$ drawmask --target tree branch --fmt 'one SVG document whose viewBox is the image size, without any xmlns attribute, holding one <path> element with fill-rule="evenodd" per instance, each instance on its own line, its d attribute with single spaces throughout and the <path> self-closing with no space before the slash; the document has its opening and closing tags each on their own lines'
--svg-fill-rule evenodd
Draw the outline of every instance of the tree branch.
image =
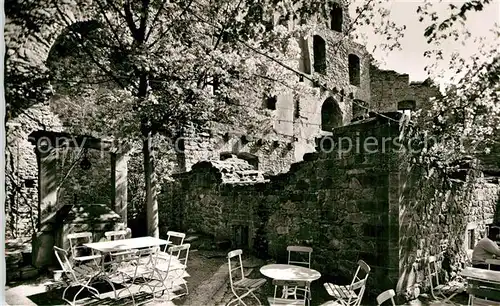
<svg viewBox="0 0 500 306">
<path fill-rule="evenodd" d="M 97 3 L 101 11 L 101 13 L 104 17 L 114 36 L 120 46 L 120 48 L 124 49 L 124 47 L 120 39 L 119 40 L 118 32 L 114 30 L 114 29 L 111 22 L 107 16 L 104 8 L 100 2 L 101 1 L 97 0 Z"/>
<path fill-rule="evenodd" d="M 124 17 L 127 23 L 128 28 L 131 30 L 132 36 L 133 37 L 135 41 L 139 41 L 138 36 L 137 28 L 133 19 L 133 16 L 131 10 L 130 3 L 131 2 L 127 1 L 125 3 L 124 1 L 123 7 L 125 15 Z"/>
<path fill-rule="evenodd" d="M 141 45 L 145 42 L 146 34 L 146 26 L 149 15 L 149 4 L 150 4 L 149 0 L 142 0 L 142 9 L 140 21 L 140 25 L 138 30 L 138 34 L 140 39 L 139 41 Z"/>
<path fill-rule="evenodd" d="M 157 21 L 160 15 L 162 10 L 164 9 L 165 5 L 166 4 L 168 0 L 163 0 L 161 5 L 154 17 L 151 26 L 150 24 L 150 29 L 146 35 L 145 42 L 147 42 L 150 36 Z"/>
<path fill-rule="evenodd" d="M 181 18 L 189 9 L 194 1 L 195 0 L 190 0 L 190 2 L 188 4 L 175 20 L 171 22 L 167 29 L 161 33 L 160 34 L 158 38 L 152 43 L 148 46 L 148 49 L 150 49 L 157 43 L 170 31 L 172 26 L 177 19 Z"/>
</svg>

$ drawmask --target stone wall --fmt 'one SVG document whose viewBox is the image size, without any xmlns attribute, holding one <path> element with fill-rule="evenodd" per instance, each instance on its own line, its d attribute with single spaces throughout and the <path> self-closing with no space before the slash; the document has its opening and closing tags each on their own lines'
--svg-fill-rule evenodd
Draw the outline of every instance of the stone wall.
<svg viewBox="0 0 500 306">
<path fill-rule="evenodd" d="M 465 265 L 471 258 L 473 246 L 485 233 L 485 225 L 493 222 L 498 203 L 500 187 L 497 179 L 485 178 L 481 171 L 476 170 L 477 166 L 476 161 L 470 160 L 462 163 L 456 171 L 446 171 L 435 169 L 430 171 L 418 166 L 411 166 L 406 162 L 401 163 L 401 198 L 399 210 L 400 222 L 399 238 L 400 244 L 400 277 L 397 288 L 399 292 L 406 294 L 406 298 L 413 298 L 420 292 L 428 290 L 430 284 L 426 273 L 428 256 L 437 256 L 446 271 L 448 279 L 453 279 L 456 275 L 457 270 Z M 472 233 L 473 239 L 471 246 L 468 237 Z"/>
<path fill-rule="evenodd" d="M 44 130 L 59 131 L 62 129 L 60 121 L 57 116 L 52 113 L 48 105 L 39 104 L 31 107 L 18 116 L 8 121 L 6 125 L 6 203 L 5 207 L 6 217 L 6 239 L 16 238 L 31 237 L 38 223 L 38 169 L 37 160 L 34 147 L 28 140 L 28 135 L 32 132 L 38 130 Z"/>
<path fill-rule="evenodd" d="M 389 179 L 394 157 L 390 150 L 386 152 L 378 151 L 368 153 L 363 147 L 338 154 L 337 150 L 330 152 L 326 140 L 317 142 L 326 146 L 320 153 L 307 154 L 302 162 L 293 164 L 289 172 L 270 177 L 270 181 L 254 184 L 228 184 L 223 182 L 223 173 L 210 162 L 194 165 L 191 172 L 178 175 L 173 183 L 164 186 L 160 201 L 161 236 L 167 229 L 192 230 L 214 235 L 217 240 L 231 240 L 234 247 L 245 247 L 261 256 L 271 256 L 281 261 L 285 260 L 286 246 L 293 244 L 311 245 L 314 249 L 312 265 L 325 275 L 351 277 L 358 259 L 363 259 L 373 268 L 368 287 L 373 292 L 395 287 L 397 279 L 397 267 L 391 267 L 387 257 L 394 256 L 388 252 L 398 240 L 391 239 L 388 214 L 389 202 Z M 333 140 L 344 136 L 354 140 L 359 138 L 361 144 L 368 137 L 379 139 L 384 136 L 399 135 L 398 125 L 388 125 L 381 118 L 372 118 L 363 123 L 336 129 Z M 247 233 L 247 237 L 241 237 L 243 233 Z"/>
<path fill-rule="evenodd" d="M 266 130 L 259 131 L 233 125 L 229 125 L 212 122 L 209 127 L 203 131 L 186 133 L 184 137 L 184 148 L 183 153 L 179 156 L 184 160 L 180 163 L 184 164 L 183 171 L 190 171 L 192 166 L 197 163 L 203 161 L 217 161 L 223 159 L 225 156 L 233 154 L 242 159 L 256 159 L 257 166 L 256 169 L 268 174 L 276 174 L 287 171 L 292 163 L 295 162 L 294 149 L 294 141 L 293 137 L 277 133 L 273 131 L 266 132 Z M 272 119 L 270 114 L 268 120 Z M 263 114 L 262 118 L 267 118 Z"/>
<path fill-rule="evenodd" d="M 431 169 L 418 165 L 406 151 L 398 151 L 394 139 L 401 136 L 400 124 L 378 117 L 335 129 L 332 137 L 337 145 L 331 153 L 326 137 L 317 141 L 318 153 L 306 154 L 303 161 L 293 164 L 289 172 L 269 177 L 269 182 L 238 184 L 225 184 L 221 170 L 209 163 L 195 165 L 192 171 L 178 176 L 172 184 L 165 186 L 160 199 L 160 210 L 163 234 L 169 228 L 198 231 L 214 235 L 215 239 L 231 240 L 234 247 L 245 247 L 259 255 L 284 260 L 286 246 L 292 244 L 310 245 L 314 248 L 313 265 L 326 275 L 349 276 L 358 259 L 364 259 L 373 269 L 368 288 L 373 294 L 389 288 L 396 288 L 398 293 L 409 299 L 428 289 L 428 282 L 425 277 L 426 257 L 438 255 L 450 278 L 456 277 L 457 268 L 466 263 L 469 243 L 466 238 L 472 228 L 476 242 L 484 233 L 485 225 L 496 220 L 499 191 L 498 178 L 484 177 L 475 160 L 465 160 L 451 171 L 452 167 Z M 346 150 L 347 138 L 352 140 L 352 150 Z M 243 231 L 248 237 L 241 238 Z"/>
<path fill-rule="evenodd" d="M 382 70 L 372 65 L 370 67 L 370 84 L 371 98 L 370 105 L 373 110 L 381 112 L 398 111 L 398 102 L 405 101 L 415 101 L 416 109 L 423 108 L 431 97 L 440 97 L 441 95 L 439 88 L 432 85 L 429 81 L 419 82 L 415 82 L 409 83 L 409 74 L 401 74 L 394 71 Z"/>
</svg>

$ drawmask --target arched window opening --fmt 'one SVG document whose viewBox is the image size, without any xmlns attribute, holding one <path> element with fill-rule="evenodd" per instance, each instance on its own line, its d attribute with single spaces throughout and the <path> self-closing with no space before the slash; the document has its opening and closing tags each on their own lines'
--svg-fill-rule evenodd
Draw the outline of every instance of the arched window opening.
<svg viewBox="0 0 500 306">
<path fill-rule="evenodd" d="M 332 8 L 330 12 L 330 16 L 331 30 L 333 30 L 338 32 L 342 32 L 343 16 L 343 11 L 341 6 L 337 3 L 332 3 Z"/>
<path fill-rule="evenodd" d="M 335 128 L 343 125 L 342 112 L 339 107 L 337 102 L 331 97 L 326 99 L 322 106 L 321 113 L 321 124 L 322 130 L 327 131 L 331 131 Z"/>
<path fill-rule="evenodd" d="M 407 110 L 414 111 L 416 108 L 416 102 L 413 100 L 406 100 L 398 102 L 398 110 L 404 111 Z"/>
<path fill-rule="evenodd" d="M 326 43 L 324 39 L 320 36 L 316 34 L 313 38 L 313 42 L 314 64 L 314 68 L 315 72 L 322 74 L 326 74 Z"/>
<path fill-rule="evenodd" d="M 349 54 L 348 59 L 349 70 L 349 74 L 350 84 L 352 85 L 359 86 L 360 84 L 360 60 L 358 56 L 353 54 Z"/>
</svg>

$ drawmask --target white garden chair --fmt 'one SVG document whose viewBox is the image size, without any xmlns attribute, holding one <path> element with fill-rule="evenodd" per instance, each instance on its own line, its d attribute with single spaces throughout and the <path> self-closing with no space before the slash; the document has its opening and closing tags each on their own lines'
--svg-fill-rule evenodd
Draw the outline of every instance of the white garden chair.
<svg viewBox="0 0 500 306">
<path fill-rule="evenodd" d="M 79 266 L 73 266 L 71 262 L 68 258 L 68 252 L 56 246 L 54 246 L 55 255 L 61 267 L 63 272 L 69 280 L 69 284 L 63 292 L 62 299 L 66 302 L 73 306 L 76 305 L 76 301 L 79 294 L 85 289 L 86 289 L 98 298 L 100 298 L 100 294 L 98 290 L 91 286 L 90 287 L 91 281 L 101 272 L 97 269 L 93 269 L 90 267 L 85 265 Z M 78 292 L 74 295 L 73 300 L 68 300 L 66 297 L 67 290 L 73 287 L 77 287 L 77 286 L 81 287 Z"/>
<path fill-rule="evenodd" d="M 171 241 L 171 245 L 182 245 L 184 240 L 187 234 L 173 231 L 168 231 L 167 234 L 167 241 Z"/>
<path fill-rule="evenodd" d="M 98 261 L 102 256 L 98 254 L 94 254 L 93 250 L 86 247 L 82 245 L 82 240 L 84 244 L 85 243 L 92 243 L 92 233 L 88 232 L 82 232 L 69 234 L 67 236 L 70 244 L 71 255 L 71 259 L 79 263 L 81 263 L 92 260 L 96 265 L 99 265 Z"/>
<path fill-rule="evenodd" d="M 357 269 L 350 285 L 340 285 L 329 283 L 324 283 L 324 286 L 330 296 L 334 297 L 336 300 L 332 301 L 337 305 L 352 306 L 359 306 L 362 300 L 365 291 L 366 285 L 366 281 L 369 275 L 370 268 L 363 260 L 359 260 Z"/>
<path fill-rule="evenodd" d="M 183 244 L 186 235 L 187 234 L 178 232 L 172 231 L 168 231 L 167 234 L 167 238 L 168 244 L 166 244 L 163 250 L 158 253 L 158 256 L 162 258 L 168 259 L 169 254 L 168 249 L 171 246 L 178 246 Z"/>
<path fill-rule="evenodd" d="M 259 299 L 253 292 L 264 284 L 267 281 L 264 279 L 254 279 L 246 278 L 244 274 L 242 261 L 241 257 L 242 253 L 242 249 L 238 249 L 232 251 L 228 253 L 229 278 L 231 290 L 236 298 L 225 305 L 228 306 L 236 302 L 240 302 L 245 306 L 247 305 L 243 302 L 243 298 L 250 295 L 258 301 L 259 305 L 262 305 Z M 236 263 L 234 266 L 232 263 L 232 259 L 237 257 Z M 237 277 L 239 273 L 241 276 Z M 237 293 L 237 291 L 238 291 L 243 293 Z"/>
<path fill-rule="evenodd" d="M 133 304 L 136 305 L 134 295 L 134 293 L 141 292 L 145 286 L 152 292 L 151 286 L 149 282 L 153 277 L 156 260 L 155 253 L 153 253 L 148 249 L 143 249 L 139 250 L 132 250 L 125 256 L 122 254 L 111 254 L 111 270 L 107 273 L 109 281 L 115 284 L 122 285 L 124 288 L 115 291 L 115 298 L 119 298 L 123 292 L 128 291 L 129 295 L 132 299 Z M 147 264 L 140 263 L 145 259 L 147 259 Z M 136 290 L 130 290 L 134 285 Z"/>
<path fill-rule="evenodd" d="M 287 246 L 288 258 L 288 264 L 304 266 L 310 269 L 311 263 L 311 257 L 313 250 L 313 248 L 305 246 Z M 296 299 L 297 290 L 300 288 L 289 288 L 285 285 L 283 288 L 283 293 L 282 298 L 286 298 L 290 295 L 293 295 Z M 309 297 L 309 301 L 311 297 L 309 291 L 306 291 L 304 294 Z M 306 288 L 309 290 L 309 287 Z"/>
<path fill-rule="evenodd" d="M 394 299 L 395 293 L 396 292 L 392 289 L 388 289 L 390 290 L 387 290 L 378 295 L 376 299 L 377 301 L 377 306 L 381 306 L 385 302 L 390 300 L 392 304 L 392 306 L 396 306 Z"/>
<path fill-rule="evenodd" d="M 314 250 L 310 247 L 302 246 L 289 246 L 287 247 L 288 257 L 288 264 L 306 266 L 304 267 L 310 268 L 311 264 L 311 255 L 313 251 Z"/>
<path fill-rule="evenodd" d="M 465 291 L 466 289 L 463 283 L 457 283 L 440 284 L 439 278 L 441 267 L 436 256 L 429 256 L 427 259 L 427 273 L 429 277 L 431 289 L 431 294 L 435 300 L 439 301 L 444 302 L 448 301 L 456 295 Z"/>
<path fill-rule="evenodd" d="M 125 230 L 111 231 L 105 232 L 105 237 L 107 241 L 113 241 L 126 239 L 130 232 L 132 231 L 128 228 Z M 116 256 L 120 255 L 125 256 L 133 253 L 133 251 L 131 250 L 127 250 L 125 251 L 114 252 L 110 254 Z"/>
<path fill-rule="evenodd" d="M 125 230 L 120 230 L 116 231 L 109 231 L 105 232 L 105 236 L 107 241 L 112 241 L 117 240 L 126 239 L 127 235 L 128 235 L 129 231 Z"/>
<path fill-rule="evenodd" d="M 273 280 L 273 284 L 275 287 L 274 293 L 274 297 L 269 297 L 268 302 L 270 306 L 282 306 L 286 305 L 295 306 L 305 306 L 307 302 L 307 294 L 302 295 L 301 297 L 297 298 L 297 295 L 288 295 L 285 297 L 280 297 L 282 298 L 277 297 L 278 287 L 282 287 L 284 291 L 286 287 L 287 288 L 292 287 L 299 289 L 304 292 L 309 292 L 309 283 L 306 281 L 295 281 L 277 280 Z"/>
<path fill-rule="evenodd" d="M 170 300 L 184 295 L 188 295 L 189 291 L 186 279 L 189 275 L 186 271 L 188 258 L 189 256 L 190 244 L 171 246 L 168 251 L 170 255 L 166 258 L 158 257 L 155 267 L 155 275 L 154 279 L 158 281 L 156 284 L 151 286 L 155 288 L 153 293 L 160 291 L 162 296 L 167 290 L 167 299 Z M 184 293 L 178 294 L 174 297 L 170 296 L 171 292 L 176 292 L 184 288 Z"/>
</svg>

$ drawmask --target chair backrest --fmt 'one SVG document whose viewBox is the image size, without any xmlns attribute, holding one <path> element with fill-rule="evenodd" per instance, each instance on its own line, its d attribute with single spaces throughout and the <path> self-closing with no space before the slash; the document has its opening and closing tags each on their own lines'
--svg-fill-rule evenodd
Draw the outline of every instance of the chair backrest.
<svg viewBox="0 0 500 306">
<path fill-rule="evenodd" d="M 362 299 L 365 291 L 366 286 L 366 282 L 369 275 L 371 269 L 368 264 L 362 260 L 358 260 L 358 266 L 352 281 L 350 285 L 350 289 L 354 291 L 360 290 L 357 294 L 356 300 L 354 301 L 353 305 L 360 305 Z M 350 297 L 349 300 L 348 304 L 351 304 L 353 302 Z"/>
<path fill-rule="evenodd" d="M 117 231 L 111 231 L 105 232 L 105 234 L 106 240 L 110 241 L 117 240 L 126 239 L 128 233 L 127 230 L 121 230 Z"/>
<path fill-rule="evenodd" d="M 427 260 L 427 272 L 430 280 L 430 284 L 432 289 L 435 287 L 439 286 L 439 274 L 438 261 L 436 256 L 429 256 Z"/>
<path fill-rule="evenodd" d="M 241 274 L 241 279 L 244 279 L 245 277 L 243 269 L 242 261 L 241 257 L 242 253 L 242 249 L 237 249 L 237 250 L 230 251 L 227 256 L 228 260 L 230 287 L 233 288 L 233 283 L 236 278 L 235 276 L 239 273 Z M 236 263 L 234 266 L 232 263 L 232 259 L 236 257 Z"/>
<path fill-rule="evenodd" d="M 274 299 L 279 298 L 281 300 L 289 300 L 294 305 L 306 305 L 307 295 L 305 294 L 297 295 L 289 294 L 282 298 L 281 297 L 282 290 L 278 290 L 279 287 L 283 288 L 286 287 L 296 287 L 296 289 L 299 289 L 299 292 L 308 292 L 309 287 L 309 283 L 305 281 L 298 281 L 280 280 L 274 279 L 272 283 L 275 287 L 274 294 Z"/>
<path fill-rule="evenodd" d="M 118 252 L 109 254 L 112 262 L 109 274 L 113 274 L 116 270 L 127 267 L 128 272 L 126 273 L 134 279 L 138 274 L 140 267 L 147 266 L 152 266 L 154 271 L 157 261 L 157 253 L 152 251 L 147 248 L 142 249 L 135 249 L 120 253 Z"/>
<path fill-rule="evenodd" d="M 185 237 L 186 235 L 187 234 L 173 231 L 168 231 L 167 234 L 167 241 L 169 241 L 173 244 L 170 245 L 182 245 Z"/>
<path fill-rule="evenodd" d="M 179 261 L 179 262 L 185 266 L 187 266 L 188 256 L 189 256 L 190 244 L 184 244 L 177 246 L 173 246 L 169 248 L 170 258 L 171 258 L 175 256 Z"/>
<path fill-rule="evenodd" d="M 378 295 L 376 299 L 377 301 L 377 305 L 379 306 L 383 304 L 385 302 L 389 300 L 391 300 L 392 305 L 395 306 L 396 306 L 394 299 L 393 299 L 395 295 L 395 291 L 392 289 L 388 289 L 390 290 L 387 290 Z"/>
<path fill-rule="evenodd" d="M 71 263 L 68 258 L 68 252 L 65 250 L 56 246 L 53 247 L 57 259 L 64 273 L 73 281 L 77 281 L 77 278 L 74 272 L 73 267 Z"/>
<path fill-rule="evenodd" d="M 91 253 L 91 250 L 88 250 L 86 247 L 82 246 L 82 242 L 81 242 L 83 239 L 83 243 L 88 243 L 92 242 L 92 236 L 93 236 L 91 232 L 78 232 L 80 233 L 76 233 L 68 234 L 67 237 L 69 241 L 71 254 L 74 257 L 82 256 L 83 255 L 87 255 Z M 84 251 L 88 251 L 83 254 L 79 254 Z"/>
<path fill-rule="evenodd" d="M 352 281 L 351 283 L 351 287 L 358 287 L 359 289 L 359 283 L 357 286 L 356 284 L 364 280 L 365 282 L 369 275 L 371 269 L 368 264 L 362 260 L 358 260 L 358 266 Z"/>
<path fill-rule="evenodd" d="M 313 250 L 311 247 L 301 246 L 289 246 L 287 247 L 288 255 L 288 264 L 296 264 L 306 266 L 310 269 L 311 259 L 311 254 Z"/>
</svg>

